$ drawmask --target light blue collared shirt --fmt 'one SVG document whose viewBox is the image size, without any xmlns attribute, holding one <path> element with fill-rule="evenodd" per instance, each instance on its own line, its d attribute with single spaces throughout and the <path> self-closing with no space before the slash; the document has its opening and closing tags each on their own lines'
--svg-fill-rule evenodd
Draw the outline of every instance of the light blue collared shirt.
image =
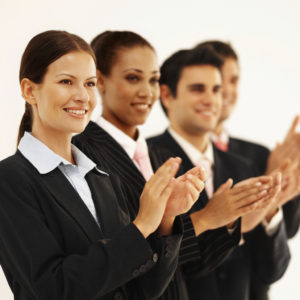
<svg viewBox="0 0 300 300">
<path fill-rule="evenodd" d="M 71 163 L 52 151 L 43 143 L 26 131 L 20 142 L 18 147 L 19 151 L 23 154 L 38 171 L 41 174 L 46 174 L 58 167 L 59 169 L 66 177 L 78 193 L 85 204 L 99 225 L 95 208 L 90 189 L 85 178 L 86 174 L 95 168 L 99 172 L 108 176 L 108 174 L 96 168 L 96 164 L 91 160 L 81 151 L 75 146 L 71 145 L 72 154 L 76 165 L 72 165 Z"/>
</svg>

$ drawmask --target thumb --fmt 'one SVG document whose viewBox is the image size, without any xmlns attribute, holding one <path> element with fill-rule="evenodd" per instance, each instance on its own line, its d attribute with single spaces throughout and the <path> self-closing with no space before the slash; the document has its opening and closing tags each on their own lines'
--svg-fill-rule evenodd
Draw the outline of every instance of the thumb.
<svg viewBox="0 0 300 300">
<path fill-rule="evenodd" d="M 300 121 L 300 116 L 298 115 L 296 115 L 292 123 L 290 128 L 289 129 L 286 137 L 288 138 L 289 137 L 296 131 L 297 126 Z"/>
<path fill-rule="evenodd" d="M 280 172 L 284 172 L 290 167 L 292 163 L 291 159 L 288 158 L 284 160 L 284 161 L 279 168 Z"/>
<path fill-rule="evenodd" d="M 231 188 L 233 184 L 233 181 L 230 177 L 228 180 L 219 187 L 215 193 L 215 195 L 218 195 L 228 190 L 230 190 L 230 188 Z"/>
</svg>

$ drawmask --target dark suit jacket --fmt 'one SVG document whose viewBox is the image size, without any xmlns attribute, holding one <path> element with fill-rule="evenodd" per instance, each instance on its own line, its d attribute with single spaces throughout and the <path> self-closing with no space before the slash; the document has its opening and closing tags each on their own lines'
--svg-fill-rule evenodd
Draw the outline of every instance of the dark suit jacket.
<svg viewBox="0 0 300 300">
<path fill-rule="evenodd" d="M 73 142 L 94 161 L 101 167 L 110 171 L 118 174 L 123 184 L 124 192 L 127 196 L 132 219 L 136 216 L 139 205 L 139 199 L 142 191 L 145 184 L 145 180 L 130 158 L 117 141 L 95 123 L 90 122 L 85 131 L 79 135 L 74 137 Z M 225 228 L 207 233 L 200 237 L 195 237 L 191 221 L 188 215 L 183 217 L 184 223 L 184 232 L 180 255 L 180 260 L 186 262 L 193 261 L 193 273 L 201 274 L 206 273 L 215 268 L 229 253 L 238 242 L 240 237 L 240 233 L 238 228 L 233 236 L 229 236 Z M 186 290 L 182 276 L 181 271 L 178 269 L 171 283 L 161 299 L 187 299 Z M 152 151 L 150 146 L 149 152 L 154 171 L 162 164 L 160 155 Z M 204 257 L 203 253 L 208 253 Z"/>
<path fill-rule="evenodd" d="M 229 151 L 238 155 L 240 155 L 248 159 L 254 163 L 258 171 L 258 174 L 261 175 L 265 174 L 266 169 L 268 160 L 270 153 L 269 149 L 261 145 L 252 142 L 230 137 L 229 142 Z M 283 206 L 283 212 L 287 237 L 291 238 L 295 236 L 299 228 L 300 222 L 300 197 L 298 197 L 293 200 L 287 203 Z M 253 276 L 252 280 L 251 289 L 251 299 L 256 300 L 267 300 L 268 298 L 267 294 L 269 289 L 269 285 L 267 285 L 260 281 L 257 277 Z"/>
<path fill-rule="evenodd" d="M 204 277 L 191 276 L 189 271 L 192 265 L 184 264 L 182 267 L 185 272 L 190 299 L 229 300 L 248 300 L 250 296 L 250 288 L 251 276 L 257 276 L 264 282 L 271 283 L 280 278 L 287 267 L 290 257 L 289 250 L 286 241 L 284 226 L 283 224 L 274 236 L 270 237 L 266 235 L 264 229 L 260 226 L 250 233 L 244 236 L 246 241 L 244 245 L 237 248 L 225 262 L 214 271 Z M 254 176 L 255 172 L 250 162 L 230 153 L 224 153 L 214 148 L 214 184 L 215 190 L 229 178 L 233 179 L 235 183 L 246 178 Z M 149 144 L 159 152 L 164 153 L 169 153 L 169 156 L 178 156 L 182 158 L 182 173 L 194 166 L 183 150 L 167 131 L 166 132 L 149 140 Z M 208 200 L 205 192 L 200 194 L 200 202 L 195 204 L 191 211 L 198 210 L 205 206 Z"/>
<path fill-rule="evenodd" d="M 267 164 L 268 159 L 270 152 L 267 148 L 261 145 L 251 142 L 231 137 L 230 136 L 229 143 L 229 152 L 235 153 L 244 157 L 248 159 L 253 162 L 256 166 L 260 175 L 264 174 L 266 170 Z M 294 200 L 289 202 L 283 206 L 283 210 L 286 230 L 288 238 L 294 237 L 297 232 L 299 228 L 300 222 L 300 197 L 298 197 Z"/>
<path fill-rule="evenodd" d="M 174 236 L 171 243 L 153 236 L 147 241 L 130 221 L 126 203 L 120 206 L 123 196 L 114 177 L 101 174 L 95 169 L 86 175 L 98 215 L 100 227 L 70 183 L 58 168 L 42 176 L 21 153 L 16 154 L 0 162 L 0 262 L 16 300 L 66 300 L 125 299 L 130 300 L 153 299 L 162 293 L 172 277 L 177 265 L 179 247 L 182 236 Z"/>
</svg>

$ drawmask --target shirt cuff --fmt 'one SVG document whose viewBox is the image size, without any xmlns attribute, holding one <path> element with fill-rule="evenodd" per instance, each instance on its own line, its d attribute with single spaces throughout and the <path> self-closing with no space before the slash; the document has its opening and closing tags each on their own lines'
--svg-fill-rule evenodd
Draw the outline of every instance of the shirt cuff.
<svg viewBox="0 0 300 300">
<path fill-rule="evenodd" d="M 275 215 L 274 215 L 270 221 L 271 222 L 268 222 L 265 220 L 262 221 L 262 224 L 265 231 L 268 236 L 271 236 L 275 234 L 279 227 L 281 220 L 282 222 L 283 217 L 283 213 L 281 207 Z"/>
</svg>

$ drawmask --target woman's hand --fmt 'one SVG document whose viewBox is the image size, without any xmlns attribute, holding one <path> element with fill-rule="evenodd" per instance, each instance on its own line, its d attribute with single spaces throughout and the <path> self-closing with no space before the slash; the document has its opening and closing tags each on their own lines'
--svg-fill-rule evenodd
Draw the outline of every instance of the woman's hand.
<svg viewBox="0 0 300 300">
<path fill-rule="evenodd" d="M 149 180 L 146 184 L 143 190 L 142 194 L 140 198 L 140 205 L 138 213 L 134 221 L 133 222 L 141 232 L 145 238 L 157 229 L 161 222 L 164 215 L 167 203 L 171 195 L 174 185 L 175 180 L 174 177 L 178 169 L 181 162 L 181 158 L 170 158 L 161 166 Z"/>
<path fill-rule="evenodd" d="M 200 194 L 204 188 L 204 182 L 206 177 L 205 172 L 202 167 L 195 167 L 190 170 L 183 175 L 175 179 L 173 185 L 173 189 L 170 197 L 169 197 L 164 215 L 164 217 L 174 217 L 178 215 L 182 214 L 190 210 L 193 205 L 198 199 Z"/>
</svg>

